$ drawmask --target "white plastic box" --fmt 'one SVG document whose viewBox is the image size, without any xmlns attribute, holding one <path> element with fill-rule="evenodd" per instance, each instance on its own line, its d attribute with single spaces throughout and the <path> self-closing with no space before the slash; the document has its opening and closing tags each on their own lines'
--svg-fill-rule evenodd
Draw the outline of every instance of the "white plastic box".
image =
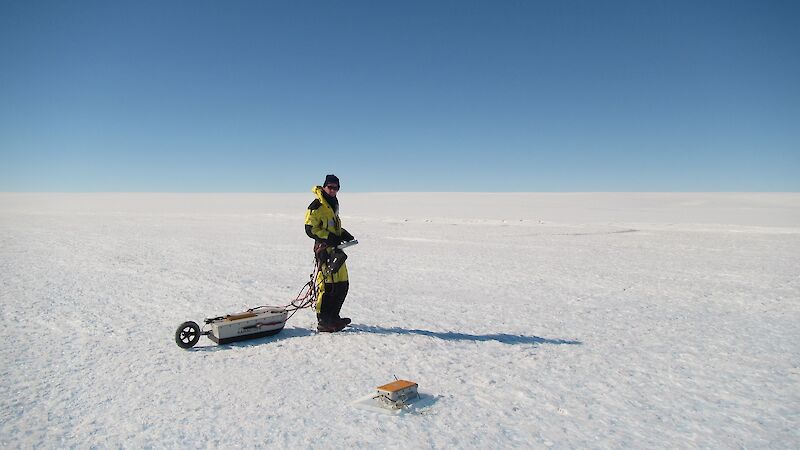
<svg viewBox="0 0 800 450">
<path fill-rule="evenodd" d="M 276 334 L 284 328 L 287 317 L 287 312 L 284 308 L 277 307 L 273 308 L 267 308 L 255 311 L 229 315 L 223 318 L 216 319 L 210 322 L 211 328 L 211 332 L 208 337 L 213 341 L 219 344 L 224 344 L 249 339 L 253 339 Z"/>
</svg>

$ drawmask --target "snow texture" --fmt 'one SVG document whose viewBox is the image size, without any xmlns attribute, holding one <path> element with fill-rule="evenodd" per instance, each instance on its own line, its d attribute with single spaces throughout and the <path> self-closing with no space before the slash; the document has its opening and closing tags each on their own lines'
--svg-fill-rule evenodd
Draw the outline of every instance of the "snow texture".
<svg viewBox="0 0 800 450">
<path fill-rule="evenodd" d="M 303 216 L 312 194 L 0 194 L 0 340 L 0 448 L 543 448 L 800 448 L 800 194 L 356 194 L 340 193 L 343 224 L 361 243 L 348 250 L 351 288 L 343 313 L 353 318 L 353 327 L 337 334 L 317 334 L 312 310 L 299 311 L 276 336 L 219 347 L 204 337 L 192 351 L 175 346 L 174 331 L 181 322 L 237 312 L 256 305 L 286 305 L 308 279 L 312 264 L 311 241 L 303 232 Z M 387 415 L 360 410 L 349 404 L 396 377 L 417 382 L 431 397 L 426 407 L 409 414 Z"/>
</svg>

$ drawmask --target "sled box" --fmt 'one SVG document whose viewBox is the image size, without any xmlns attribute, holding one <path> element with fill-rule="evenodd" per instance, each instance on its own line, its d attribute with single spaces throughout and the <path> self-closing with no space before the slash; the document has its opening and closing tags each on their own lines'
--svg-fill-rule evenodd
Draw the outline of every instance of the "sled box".
<svg viewBox="0 0 800 450">
<path fill-rule="evenodd" d="M 416 397 L 418 396 L 418 384 L 407 380 L 398 380 L 391 383 L 377 387 L 378 394 L 387 397 L 389 400 L 394 401 Z"/>
<path fill-rule="evenodd" d="M 287 318 L 287 311 L 280 307 L 271 308 L 229 315 L 214 319 L 210 322 L 211 328 L 210 339 L 219 344 L 225 344 L 238 341 L 268 336 L 276 334 L 283 329 Z"/>
</svg>

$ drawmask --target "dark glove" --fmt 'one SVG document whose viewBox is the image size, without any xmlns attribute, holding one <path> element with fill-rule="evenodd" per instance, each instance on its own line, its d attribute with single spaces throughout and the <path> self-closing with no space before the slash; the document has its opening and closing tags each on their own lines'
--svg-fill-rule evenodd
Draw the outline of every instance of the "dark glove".
<svg viewBox="0 0 800 450">
<path fill-rule="evenodd" d="M 351 241 L 355 239 L 354 236 L 347 231 L 343 229 L 341 237 L 342 241 Z"/>
<path fill-rule="evenodd" d="M 338 245 L 342 242 L 342 238 L 331 233 L 325 241 L 325 242 L 329 247 L 333 247 Z"/>
</svg>

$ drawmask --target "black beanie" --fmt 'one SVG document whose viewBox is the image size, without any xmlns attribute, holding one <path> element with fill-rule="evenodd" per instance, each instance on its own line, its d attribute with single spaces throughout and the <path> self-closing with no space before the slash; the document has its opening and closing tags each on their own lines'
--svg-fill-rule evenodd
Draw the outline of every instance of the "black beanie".
<svg viewBox="0 0 800 450">
<path fill-rule="evenodd" d="M 323 183 L 323 187 L 328 185 L 332 185 L 340 186 L 339 178 L 336 176 L 332 174 L 328 174 L 327 176 L 326 174 L 325 182 Z"/>
</svg>

